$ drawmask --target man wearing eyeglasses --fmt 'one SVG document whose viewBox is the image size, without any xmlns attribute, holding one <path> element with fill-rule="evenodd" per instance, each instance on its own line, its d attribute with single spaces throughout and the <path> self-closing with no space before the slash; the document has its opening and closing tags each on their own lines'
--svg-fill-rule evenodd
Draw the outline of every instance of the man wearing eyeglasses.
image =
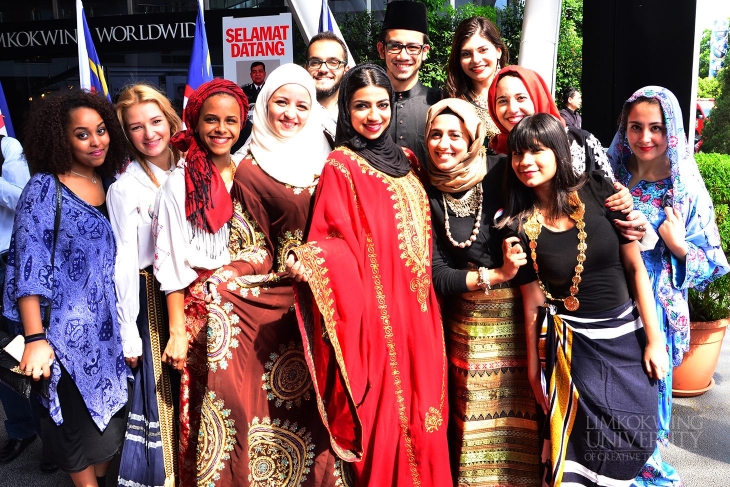
<svg viewBox="0 0 730 487">
<path fill-rule="evenodd" d="M 321 119 L 324 132 L 330 144 L 334 149 L 335 134 L 338 112 L 338 106 L 337 102 L 341 81 L 344 74 L 349 68 L 347 64 L 348 55 L 345 43 L 332 32 L 326 31 L 311 37 L 307 50 L 307 59 L 305 66 L 315 82 L 317 101 L 321 111 Z"/>
<path fill-rule="evenodd" d="M 426 87 L 419 82 L 419 70 L 429 51 L 427 12 L 425 4 L 413 1 L 393 1 L 388 3 L 379 42 L 377 46 L 380 57 L 385 60 L 386 70 L 396 93 L 395 102 L 392 108 L 391 134 L 398 145 L 411 149 L 425 169 L 428 163 L 424 137 L 426 115 L 429 107 L 441 99 L 441 90 Z"/>
</svg>

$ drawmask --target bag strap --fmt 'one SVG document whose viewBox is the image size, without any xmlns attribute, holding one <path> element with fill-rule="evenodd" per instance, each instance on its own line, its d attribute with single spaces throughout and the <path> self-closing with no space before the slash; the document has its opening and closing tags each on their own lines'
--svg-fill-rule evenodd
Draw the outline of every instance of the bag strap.
<svg viewBox="0 0 730 487">
<path fill-rule="evenodd" d="M 56 209 L 54 223 L 54 229 L 52 250 L 51 257 L 51 272 L 54 273 L 55 265 L 55 259 L 56 247 L 61 218 L 62 202 L 62 194 L 61 183 L 57 175 L 55 173 L 54 175 L 56 190 L 55 194 L 56 204 Z M 44 316 L 42 321 L 45 329 L 50 325 L 50 317 L 52 305 L 52 301 L 45 309 Z"/>
</svg>

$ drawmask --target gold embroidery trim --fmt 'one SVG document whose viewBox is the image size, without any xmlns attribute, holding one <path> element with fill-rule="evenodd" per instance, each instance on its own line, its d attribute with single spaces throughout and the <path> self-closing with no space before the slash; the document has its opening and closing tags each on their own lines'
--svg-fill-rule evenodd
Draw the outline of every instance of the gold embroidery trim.
<svg viewBox="0 0 730 487">
<path fill-rule="evenodd" d="M 151 351 L 154 377 L 155 377 L 160 433 L 166 482 L 170 480 L 174 484 L 178 469 L 176 449 L 177 442 L 175 424 L 175 417 L 169 373 L 169 368 L 162 366 L 161 358 L 162 354 L 162 342 L 169 340 L 166 324 L 161 323 L 163 306 L 160 294 L 159 285 L 154 276 L 145 270 L 141 270 L 140 274 L 145 278 Z"/>
</svg>

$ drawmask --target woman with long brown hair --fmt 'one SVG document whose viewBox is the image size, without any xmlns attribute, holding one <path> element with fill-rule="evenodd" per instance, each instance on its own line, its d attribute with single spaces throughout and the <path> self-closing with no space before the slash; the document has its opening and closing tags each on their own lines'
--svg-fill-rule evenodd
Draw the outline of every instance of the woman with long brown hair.
<svg viewBox="0 0 730 487">
<path fill-rule="evenodd" d="M 484 125 L 484 145 L 489 146 L 490 139 L 500 131 L 492 119 L 488 105 L 488 91 L 496 73 L 509 62 L 509 52 L 503 41 L 497 28 L 490 20 L 484 17 L 471 17 L 461 22 L 455 31 L 447 66 L 447 79 L 445 89 L 447 96 L 451 98 L 461 98 L 472 104 Z"/>
<path fill-rule="evenodd" d="M 115 109 L 127 139 L 133 158 L 107 192 L 107 203 L 117 245 L 115 284 L 118 299 L 117 310 L 126 362 L 132 367 L 135 379 L 125 442 L 120 465 L 118 481 L 120 485 L 158 486 L 173 483 L 176 475 L 176 426 L 174 404 L 179 379 L 161 359 L 169 334 L 163 295 L 153 274 L 154 245 L 152 224 L 156 197 L 181 156 L 180 150 L 170 146 L 170 138 L 181 129 L 182 124 L 170 102 L 161 92 L 148 84 L 136 84 L 124 88 L 118 97 Z"/>
</svg>

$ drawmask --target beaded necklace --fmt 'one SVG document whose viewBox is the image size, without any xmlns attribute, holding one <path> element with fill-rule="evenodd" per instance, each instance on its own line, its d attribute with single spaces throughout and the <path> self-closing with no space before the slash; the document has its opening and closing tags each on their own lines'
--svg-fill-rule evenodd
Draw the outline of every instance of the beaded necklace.
<svg viewBox="0 0 730 487">
<path fill-rule="evenodd" d="M 470 247 L 478 236 L 481 223 L 483 194 L 481 182 L 470 190 L 460 199 L 456 199 L 446 193 L 442 193 L 444 205 L 444 224 L 447 237 L 453 246 L 461 248 Z M 452 209 L 457 217 L 465 217 L 472 214 L 476 211 L 474 227 L 470 236 L 465 242 L 458 242 L 451 236 L 449 219 L 448 208 Z"/>
</svg>

